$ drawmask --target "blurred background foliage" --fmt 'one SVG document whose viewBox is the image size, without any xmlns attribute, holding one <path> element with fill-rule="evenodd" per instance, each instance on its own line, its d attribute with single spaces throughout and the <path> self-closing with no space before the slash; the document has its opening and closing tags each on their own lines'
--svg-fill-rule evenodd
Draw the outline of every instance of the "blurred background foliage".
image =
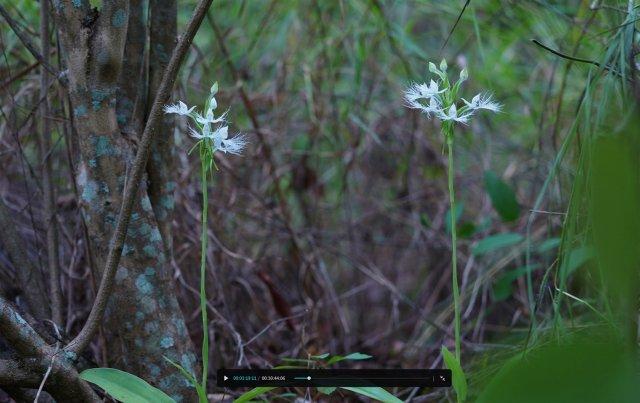
<svg viewBox="0 0 640 403">
<path fill-rule="evenodd" d="M 440 346 L 452 343 L 452 318 L 445 162 L 438 126 L 403 105 L 402 93 L 408 84 L 428 80 L 427 62 L 447 59 L 452 69 L 468 68 L 471 77 L 461 92 L 467 97 L 488 88 L 504 106 L 503 114 L 481 116 L 457 134 L 457 186 L 463 325 L 463 360 L 473 400 L 489 380 L 495 378 L 483 401 L 506 401 L 548 381 L 560 385 L 563 374 L 575 373 L 573 387 L 596 400 L 598 372 L 575 372 L 591 364 L 623 371 L 621 383 L 610 386 L 625 396 L 637 346 L 638 188 L 638 120 L 634 121 L 638 6 L 632 1 L 529 1 L 241 0 L 215 1 L 185 62 L 175 96 L 193 105 L 205 97 L 213 81 L 220 82 L 219 104 L 230 109 L 231 129 L 248 135 L 251 142 L 245 157 L 221 157 L 210 191 L 210 307 L 214 312 L 212 366 L 276 365 L 281 358 L 363 351 L 375 358 L 357 365 L 417 367 L 441 366 Z M 38 191 L 28 168 L 36 165 L 32 125 L 26 122 L 37 95 L 37 75 L 27 70 L 19 82 L 8 79 L 34 63 L 8 28 L 0 30 L 3 52 L 1 64 L 3 113 L 0 131 L 3 193 L 11 190 L 14 201 Z M 200 333 L 197 312 L 198 207 L 197 162 L 186 154 L 191 145 L 185 122 L 179 120 L 175 138 L 178 157 L 175 230 L 176 286 L 195 341 Z M 64 138 L 58 136 L 55 166 L 61 205 L 72 193 Z M 34 34 L 38 21 L 37 2 L 20 0 L 7 4 L 25 30 Z M 183 27 L 196 2 L 180 0 L 178 25 Z M 79 215 L 73 206 L 65 210 L 67 231 L 76 231 Z M 91 293 L 76 280 L 75 304 L 82 305 Z M 560 53 L 601 64 L 568 60 L 532 42 L 532 38 Z M 35 246 L 31 254 L 42 253 L 42 239 L 28 231 Z M 574 335 L 602 333 L 601 343 Z M 443 391 L 421 391 L 429 398 L 442 398 Z M 70 260 L 74 249 L 67 245 L 62 259 Z M 61 122 L 67 118 L 59 107 L 55 112 Z M 403 399 L 418 392 L 397 391 Z M 529 351 L 534 359 L 519 360 Z"/>
</svg>

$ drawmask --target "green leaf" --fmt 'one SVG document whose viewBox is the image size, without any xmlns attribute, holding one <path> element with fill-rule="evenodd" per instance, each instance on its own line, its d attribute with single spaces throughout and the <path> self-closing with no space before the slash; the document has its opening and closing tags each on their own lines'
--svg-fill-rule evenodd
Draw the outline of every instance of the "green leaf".
<svg viewBox="0 0 640 403">
<path fill-rule="evenodd" d="M 430 228 L 431 226 L 431 221 L 429 217 L 426 213 L 420 213 L 420 215 L 419 217 L 421 225 L 426 228 Z"/>
<path fill-rule="evenodd" d="M 203 390 L 202 386 L 196 379 L 192 374 L 179 364 L 173 361 L 167 357 L 163 356 L 164 359 L 179 370 L 184 377 L 194 386 L 199 397 L 199 402 L 206 402 L 207 398 L 206 391 Z"/>
<path fill-rule="evenodd" d="M 583 265 L 592 258 L 594 257 L 595 253 L 592 247 L 586 246 L 580 246 L 570 251 L 567 255 L 563 257 L 563 261 L 561 267 L 561 273 L 567 276 L 573 273 L 577 269 Z"/>
<path fill-rule="evenodd" d="M 485 188 L 490 197 L 493 206 L 503 220 L 503 221 L 508 222 L 516 220 L 520 214 L 520 207 L 516 199 L 514 191 L 492 171 L 485 171 L 484 178 Z"/>
<path fill-rule="evenodd" d="M 317 390 L 321 393 L 326 394 L 324 395 L 329 395 L 334 392 L 337 388 L 335 387 L 317 387 Z"/>
<path fill-rule="evenodd" d="M 257 397 L 267 393 L 272 390 L 276 388 L 274 387 L 257 387 L 245 393 L 234 400 L 234 403 L 241 403 L 248 402 L 252 400 Z"/>
<path fill-rule="evenodd" d="M 459 403 L 466 401 L 467 391 L 467 383 L 466 378 L 459 361 L 457 359 L 445 346 L 442 346 L 441 351 L 446 367 L 452 371 L 452 384 L 457 396 L 457 399 Z"/>
<path fill-rule="evenodd" d="M 346 360 L 364 360 L 372 358 L 372 356 L 358 352 L 354 352 L 343 358 Z"/>
<path fill-rule="evenodd" d="M 350 354 L 346 356 L 343 356 L 339 355 L 333 356 L 327 361 L 327 365 L 329 365 L 345 360 L 363 360 L 372 358 L 372 356 L 365 354 L 357 352 Z"/>
<path fill-rule="evenodd" d="M 497 279 L 492 288 L 495 301 L 502 301 L 508 298 L 512 293 L 512 283 L 518 278 L 525 274 L 529 271 L 532 271 L 542 266 L 535 264 L 537 265 L 526 266 L 517 268 L 507 272 Z"/>
<path fill-rule="evenodd" d="M 325 354 L 315 355 L 311 356 L 311 359 L 314 360 L 322 360 L 328 357 L 329 357 L 329 353 L 323 353 Z"/>
<path fill-rule="evenodd" d="M 638 401 L 638 385 L 640 381 L 636 368 L 635 355 L 625 348 L 626 343 L 616 336 L 605 337 L 592 329 L 577 337 L 567 340 L 546 342 L 527 352 L 525 358 L 520 351 L 501 365 L 498 358 L 493 359 L 492 366 L 502 366 L 484 386 L 476 400 L 479 403 L 511 403 L 515 401 L 520 403 L 555 402 L 629 402 Z M 602 375 L 602 368 L 607 368 L 607 376 Z"/>
<path fill-rule="evenodd" d="M 477 230 L 476 225 L 470 222 L 463 222 L 457 226 L 457 236 L 461 238 L 468 238 L 472 236 L 476 231 Z"/>
<path fill-rule="evenodd" d="M 341 387 L 341 389 L 345 389 L 364 396 L 386 403 L 402 403 L 402 401 L 388 392 L 384 389 L 379 387 Z"/>
<path fill-rule="evenodd" d="M 86 381 L 97 385 L 103 389 L 112 397 L 124 403 L 174 403 L 176 401 L 160 390 L 152 386 L 142 379 L 132 374 L 117 369 L 109 368 L 95 368 L 88 369 L 80 373 L 80 378 Z"/>
<path fill-rule="evenodd" d="M 561 240 L 561 239 L 557 237 L 555 237 L 546 240 L 539 245 L 537 249 L 538 253 L 544 253 L 555 249 L 560 246 Z"/>
<path fill-rule="evenodd" d="M 480 255 L 492 252 L 502 248 L 512 246 L 519 243 L 523 240 L 523 236 L 519 234 L 515 233 L 504 233 L 487 237 L 479 241 L 472 251 L 473 255 Z"/>
</svg>

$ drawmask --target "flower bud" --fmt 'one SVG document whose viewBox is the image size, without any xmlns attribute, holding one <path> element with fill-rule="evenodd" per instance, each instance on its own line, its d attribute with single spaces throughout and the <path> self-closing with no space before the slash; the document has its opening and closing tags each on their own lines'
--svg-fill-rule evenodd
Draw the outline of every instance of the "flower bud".
<svg viewBox="0 0 640 403">
<path fill-rule="evenodd" d="M 216 82 L 211 86 L 210 91 L 211 96 L 215 95 L 218 91 L 218 83 Z"/>
<path fill-rule="evenodd" d="M 466 81 L 468 78 L 468 73 L 466 68 L 465 68 L 461 70 L 460 75 L 460 81 Z"/>
<path fill-rule="evenodd" d="M 447 64 L 445 59 L 444 60 L 444 57 L 440 63 L 440 71 L 441 69 L 444 73 L 447 69 Z"/>
</svg>

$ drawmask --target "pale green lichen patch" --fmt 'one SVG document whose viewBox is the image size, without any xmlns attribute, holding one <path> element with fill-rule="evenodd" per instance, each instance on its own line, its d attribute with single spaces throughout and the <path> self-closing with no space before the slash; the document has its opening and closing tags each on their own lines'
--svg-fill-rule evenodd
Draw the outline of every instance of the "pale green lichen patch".
<svg viewBox="0 0 640 403">
<path fill-rule="evenodd" d="M 168 192 L 171 192 L 175 190 L 177 185 L 175 181 L 168 181 L 165 187 Z"/>
<path fill-rule="evenodd" d="M 94 147 L 96 157 L 109 156 L 114 156 L 118 155 L 117 149 L 112 145 L 110 140 L 108 136 L 97 136 L 91 139 Z"/>
<path fill-rule="evenodd" d="M 186 337 L 187 335 L 187 330 L 183 319 L 179 317 L 175 316 L 173 318 L 172 316 L 172 321 L 175 327 L 179 337 Z"/>
<path fill-rule="evenodd" d="M 146 333 L 151 335 L 152 334 L 156 333 L 159 329 L 159 324 L 155 321 L 149 321 L 151 322 L 147 322 L 144 326 L 144 329 Z"/>
<path fill-rule="evenodd" d="M 151 294 L 153 291 L 153 285 L 147 280 L 147 276 L 145 274 L 141 274 L 135 279 L 135 284 L 137 288 L 141 293 L 146 294 Z"/>
<path fill-rule="evenodd" d="M 94 111 L 99 111 L 104 100 L 110 97 L 114 92 L 113 90 L 103 90 L 95 89 L 91 91 L 92 106 Z"/>
<path fill-rule="evenodd" d="M 115 276 L 116 282 L 120 283 L 128 278 L 129 274 L 129 272 L 127 268 L 122 266 L 120 266 L 117 271 Z"/>
<path fill-rule="evenodd" d="M 126 14 L 125 10 L 121 9 L 117 9 L 114 13 L 111 20 L 113 26 L 117 28 L 121 28 L 125 26 L 126 20 Z"/>
<path fill-rule="evenodd" d="M 122 256 L 130 256 L 134 254 L 135 248 L 132 246 L 126 243 L 123 246 Z"/>
<path fill-rule="evenodd" d="M 195 356 L 191 353 L 186 353 L 182 354 L 180 362 L 183 368 L 188 372 L 193 375 L 194 373 L 193 366 L 196 361 L 196 360 Z"/>
<path fill-rule="evenodd" d="M 159 250 L 157 249 L 155 245 L 149 244 L 143 248 L 144 253 L 149 257 L 156 258 L 158 258 L 160 254 Z"/>
<path fill-rule="evenodd" d="M 90 181 L 87 181 L 84 187 L 81 197 L 83 201 L 90 204 L 94 202 L 96 200 L 98 193 L 99 186 L 98 186 L 97 182 L 88 180 Z"/>
<path fill-rule="evenodd" d="M 161 242 L 162 240 L 161 234 L 158 228 L 153 228 L 150 234 L 150 241 L 155 242 Z"/>
<path fill-rule="evenodd" d="M 157 377 L 160 375 L 161 371 L 160 367 L 154 364 L 148 364 L 148 368 L 149 374 L 153 377 Z"/>
<path fill-rule="evenodd" d="M 169 195 L 165 195 L 160 198 L 160 204 L 165 208 L 168 210 L 173 210 L 175 205 L 175 202 L 173 196 Z"/>
<path fill-rule="evenodd" d="M 66 360 L 70 362 L 74 363 L 77 361 L 78 357 L 76 353 L 72 351 L 63 350 L 63 355 Z"/>
<path fill-rule="evenodd" d="M 156 304 L 154 298 L 150 296 L 142 294 L 143 296 L 144 297 L 138 299 L 140 305 L 142 310 L 145 314 L 153 314 L 156 310 Z"/>
<path fill-rule="evenodd" d="M 152 212 L 152 208 L 150 200 L 148 196 L 147 195 L 143 195 L 141 199 L 141 205 L 143 209 L 144 210 L 148 212 Z"/>
<path fill-rule="evenodd" d="M 78 105 L 78 106 L 74 108 L 74 116 L 79 117 L 83 117 L 87 115 L 88 111 L 86 105 Z"/>
<path fill-rule="evenodd" d="M 172 337 L 170 336 L 166 336 L 161 339 L 160 344 L 161 347 L 166 349 L 173 346 L 174 345 L 174 341 Z"/>
</svg>

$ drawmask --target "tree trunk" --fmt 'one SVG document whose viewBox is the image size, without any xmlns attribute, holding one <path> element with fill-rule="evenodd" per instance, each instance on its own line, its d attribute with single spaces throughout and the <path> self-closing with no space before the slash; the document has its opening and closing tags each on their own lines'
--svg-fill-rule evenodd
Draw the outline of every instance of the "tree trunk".
<svg viewBox="0 0 640 403">
<path fill-rule="evenodd" d="M 124 182 L 133 159 L 137 137 L 144 125 L 148 90 L 146 69 L 148 65 L 143 57 L 147 39 L 142 0 L 103 0 L 100 10 L 92 9 L 87 1 L 54 1 L 56 20 L 68 70 L 69 88 L 81 158 L 77 176 L 83 214 L 87 224 L 91 244 L 99 269 L 103 269 L 123 196 Z M 111 357 L 118 357 L 111 365 L 133 373 L 155 385 L 179 401 L 192 401 L 194 394 L 193 389 L 176 369 L 162 357 L 166 356 L 192 370 L 196 367 L 193 348 L 174 292 L 168 256 L 170 252 L 169 215 L 157 213 L 172 204 L 169 170 L 160 175 L 150 175 L 140 188 L 127 233 L 127 237 L 106 316 L 107 348 Z M 168 16 L 170 44 L 164 43 L 166 54 L 170 56 L 175 40 L 175 1 L 150 1 L 150 16 L 162 13 Z M 153 153 L 156 164 L 162 165 L 163 153 Z"/>
</svg>

